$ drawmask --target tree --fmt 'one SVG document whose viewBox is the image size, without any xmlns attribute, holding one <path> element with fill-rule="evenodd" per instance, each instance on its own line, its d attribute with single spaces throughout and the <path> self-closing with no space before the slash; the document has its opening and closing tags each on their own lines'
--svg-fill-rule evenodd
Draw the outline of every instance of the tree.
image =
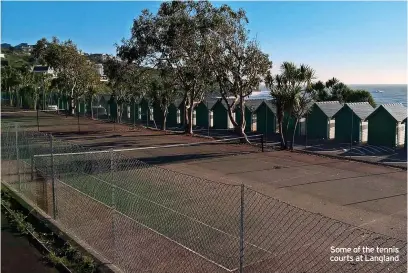
<svg viewBox="0 0 408 273">
<path fill-rule="evenodd" d="M 6 66 L 1 68 L 1 90 L 6 90 L 9 94 L 9 100 L 10 106 L 13 106 L 14 97 L 16 93 L 17 88 L 20 84 L 20 76 L 18 70 L 11 66 Z"/>
<path fill-rule="evenodd" d="M 214 31 L 211 31 L 211 41 L 207 46 L 208 58 L 212 67 L 215 78 L 218 85 L 220 94 L 227 106 L 229 117 L 237 133 L 242 136 L 246 137 L 245 130 L 245 98 L 252 94 L 252 91 L 258 89 L 260 84 L 265 78 L 272 67 L 272 63 L 269 59 L 268 55 L 262 52 L 257 42 L 248 38 L 248 32 L 245 27 L 248 21 L 243 10 L 233 11 L 228 5 L 224 5 L 218 9 L 214 10 L 213 20 L 218 23 L 213 26 Z M 239 109 L 241 118 L 239 124 L 233 117 L 232 112 Z M 228 97 L 234 97 L 233 102 L 229 102 Z"/>
<path fill-rule="evenodd" d="M 109 80 L 108 84 L 112 90 L 112 95 L 114 99 L 117 104 L 117 111 L 116 115 L 118 122 L 122 122 L 121 121 L 123 110 L 123 103 L 129 103 L 133 97 L 133 99 L 137 99 L 143 97 L 146 93 L 146 79 L 149 69 L 145 68 L 139 67 L 133 63 L 122 62 L 112 58 L 109 58 L 104 64 L 104 70 Z"/>
<path fill-rule="evenodd" d="M 277 108 L 277 113 L 279 128 L 279 132 L 281 136 L 281 147 L 287 149 L 287 136 L 289 125 L 289 120 L 285 129 L 283 127 L 283 119 L 285 114 L 289 117 L 295 117 L 295 124 L 292 136 L 292 146 L 293 148 L 294 137 L 298 121 L 308 110 L 308 108 L 313 97 L 312 88 L 312 81 L 315 76 L 314 70 L 310 67 L 303 64 L 298 67 L 293 62 L 284 62 L 281 66 L 281 74 L 274 76 L 269 75 L 266 79 L 266 85 L 271 91 L 271 95 L 274 99 L 274 102 Z"/>
<path fill-rule="evenodd" d="M 338 101 L 342 103 L 351 102 L 369 102 L 375 108 L 376 104 L 370 92 L 363 90 L 354 90 L 349 87 L 335 78 L 331 78 L 323 85 L 321 81 L 312 84 L 312 88 L 316 91 L 314 100 L 319 101 Z"/>
<path fill-rule="evenodd" d="M 166 130 L 166 123 L 167 119 L 168 109 L 170 105 L 180 94 L 179 88 L 178 87 L 173 80 L 175 76 L 173 70 L 169 68 L 164 67 L 159 70 L 159 73 L 153 73 L 150 82 L 150 89 L 147 95 L 153 102 L 155 104 L 159 105 L 162 115 L 162 130 Z"/>
<path fill-rule="evenodd" d="M 207 92 L 212 81 L 209 61 L 208 56 L 204 50 L 210 29 L 210 24 L 209 15 L 213 9 L 211 4 L 206 1 L 195 2 L 195 1 L 175 1 L 162 3 L 156 15 L 151 14 L 148 10 L 144 10 L 138 19 L 134 20 L 131 39 L 123 41 L 123 45 L 119 49 L 119 55 L 129 61 L 135 62 L 139 65 L 143 63 L 153 68 L 165 65 L 172 70 L 175 76 L 173 79 L 175 85 L 178 85 L 183 92 L 183 100 L 186 108 L 184 120 L 186 124 L 186 133 L 192 134 L 192 121 L 193 107 L 194 103 L 202 100 Z"/>
<path fill-rule="evenodd" d="M 90 62 L 78 49 L 76 45 L 71 40 L 60 42 L 55 36 L 50 43 L 43 39 L 36 43 L 36 54 L 40 57 L 51 67 L 55 70 L 59 79 L 59 84 L 67 94 L 69 96 L 70 106 L 69 112 L 73 115 L 78 103 L 78 99 L 85 94 L 86 90 L 88 90 L 88 85 L 92 83 L 97 77 L 96 71 Z"/>
</svg>

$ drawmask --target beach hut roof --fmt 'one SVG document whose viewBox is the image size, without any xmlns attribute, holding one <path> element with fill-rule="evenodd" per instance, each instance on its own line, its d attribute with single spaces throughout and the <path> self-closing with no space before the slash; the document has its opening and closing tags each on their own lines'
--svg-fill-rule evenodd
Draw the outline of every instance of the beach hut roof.
<svg viewBox="0 0 408 273">
<path fill-rule="evenodd" d="M 174 105 L 178 108 L 180 108 L 183 102 L 183 99 L 175 99 L 173 103 L 174 103 Z"/>
<path fill-rule="evenodd" d="M 228 107 L 224 100 L 225 99 L 220 98 L 218 99 L 217 99 L 210 109 L 213 110 L 214 107 L 218 102 L 221 103 L 222 106 L 226 109 L 228 109 Z M 234 101 L 234 99 L 227 99 L 227 100 L 230 106 Z"/>
<path fill-rule="evenodd" d="M 342 108 L 342 104 L 340 102 L 336 101 L 326 101 L 324 102 L 315 102 L 315 104 L 328 118 L 332 118 L 335 114 L 336 113 Z"/>
<path fill-rule="evenodd" d="M 267 107 L 276 115 L 277 113 L 276 105 L 272 102 L 274 101 L 270 99 L 271 100 L 264 100 L 260 103 L 255 111 L 257 111 L 260 106 L 264 103 L 266 106 Z"/>
<path fill-rule="evenodd" d="M 407 115 L 407 108 L 401 103 L 393 103 L 389 104 L 383 104 L 376 108 L 366 119 L 368 119 L 381 108 L 385 109 L 397 122 L 401 122 L 405 121 L 406 123 Z"/>
<path fill-rule="evenodd" d="M 263 99 L 247 99 L 249 100 L 245 100 L 245 105 L 251 112 L 255 112 L 262 103 L 265 100 Z"/>
<path fill-rule="evenodd" d="M 200 103 L 195 104 L 195 108 L 196 107 L 201 103 L 202 103 L 208 107 L 208 109 L 212 109 L 215 104 L 220 99 L 213 98 L 203 99 Z"/>
<path fill-rule="evenodd" d="M 356 116 L 362 120 L 365 120 L 373 111 L 374 110 L 372 106 L 367 102 L 359 102 L 355 103 L 345 103 L 343 107 L 346 106 L 348 106 Z M 340 111 L 339 109 L 333 116 L 333 117 L 337 115 Z"/>
</svg>

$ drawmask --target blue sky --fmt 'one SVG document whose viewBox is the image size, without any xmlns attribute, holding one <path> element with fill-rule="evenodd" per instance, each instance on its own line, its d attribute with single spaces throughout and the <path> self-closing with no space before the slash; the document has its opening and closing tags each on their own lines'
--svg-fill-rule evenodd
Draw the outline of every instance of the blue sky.
<svg viewBox="0 0 408 273">
<path fill-rule="evenodd" d="M 407 83 L 407 2 L 401 2 L 233 2 L 228 2 L 213 2 L 217 5 L 227 3 L 234 8 L 243 7 L 247 12 L 251 34 L 257 38 L 263 51 L 267 52 L 274 65 L 273 72 L 277 73 L 282 60 L 308 64 L 316 70 L 317 77 L 322 80 L 335 77 L 346 83 Z M 139 15 L 141 10 L 145 8 L 156 11 L 161 2 L 9 2 L 1 1 L 2 24 L 1 31 L 2 42 L 17 44 L 21 42 L 34 43 L 42 37 L 50 38 L 55 35 L 62 40 L 70 38 L 83 50 L 90 53 L 115 53 L 114 43 L 119 43 L 123 37 L 129 37 L 133 19 Z"/>
</svg>

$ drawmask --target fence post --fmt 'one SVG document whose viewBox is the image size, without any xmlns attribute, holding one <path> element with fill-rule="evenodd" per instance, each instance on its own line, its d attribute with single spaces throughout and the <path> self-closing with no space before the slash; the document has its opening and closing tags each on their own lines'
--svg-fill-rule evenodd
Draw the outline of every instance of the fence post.
<svg viewBox="0 0 408 273">
<path fill-rule="evenodd" d="M 244 261 L 244 191 L 245 189 L 244 184 L 241 184 L 241 194 L 240 201 L 241 199 L 240 210 L 240 266 L 239 264 L 240 273 L 243 273 Z"/>
<path fill-rule="evenodd" d="M 36 108 L 37 112 L 36 110 L 37 125 L 38 133 L 40 131 L 39 124 L 39 105 L 37 100 L 37 108 L 36 106 L 37 110 Z"/>
<path fill-rule="evenodd" d="M 19 191 L 21 191 L 21 178 L 20 171 L 19 156 L 19 152 L 18 135 L 18 125 L 19 124 L 15 123 L 15 137 L 16 159 L 17 175 L 18 177 Z"/>
<path fill-rule="evenodd" d="M 136 114 L 135 101 L 133 101 L 133 127 L 135 127 L 135 122 Z"/>
<path fill-rule="evenodd" d="M 110 153 L 110 171 L 113 171 L 114 169 L 114 154 L 113 149 L 111 149 L 109 155 Z"/>
<path fill-rule="evenodd" d="M 350 148 L 349 153 L 351 159 L 352 148 L 353 136 L 353 111 L 350 107 L 351 115 L 351 126 L 350 141 Z"/>
<path fill-rule="evenodd" d="M 51 134 L 50 137 L 50 141 L 51 159 L 51 173 L 52 191 L 53 209 L 53 217 L 55 221 L 57 217 L 57 209 L 56 198 L 55 185 L 55 181 L 54 162 L 54 158 L 53 154 L 54 154 L 53 140 L 53 136 Z"/>
<path fill-rule="evenodd" d="M 31 167 L 31 180 L 29 181 L 33 181 L 34 179 L 34 155 L 32 155 L 31 158 L 31 165 L 30 163 Z"/>
<path fill-rule="evenodd" d="M 115 222 L 116 199 L 116 187 L 114 184 L 110 184 L 112 185 L 111 199 L 112 213 L 112 228 L 113 248 L 113 263 L 115 263 L 116 259 L 116 249 Z M 114 156 L 114 152 L 113 149 L 111 149 L 110 154 L 110 172 L 114 172 L 115 167 L 114 169 L 115 164 L 114 160 L 115 160 Z"/>
</svg>

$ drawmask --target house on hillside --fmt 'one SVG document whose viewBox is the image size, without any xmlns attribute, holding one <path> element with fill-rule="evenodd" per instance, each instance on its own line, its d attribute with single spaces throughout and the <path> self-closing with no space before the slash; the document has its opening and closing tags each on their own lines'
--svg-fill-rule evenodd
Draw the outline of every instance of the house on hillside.
<svg viewBox="0 0 408 273">
<path fill-rule="evenodd" d="M 406 137 L 406 128 L 407 108 L 400 103 L 394 103 L 392 104 L 383 104 L 379 106 L 369 115 L 365 118 L 368 122 L 368 144 L 375 145 L 391 147 L 402 146 Z"/>
<path fill-rule="evenodd" d="M 29 45 L 26 43 L 21 43 L 13 48 L 16 48 L 14 49 L 20 50 L 26 53 L 30 53 L 33 49 L 34 47 L 33 45 Z"/>
<path fill-rule="evenodd" d="M 340 142 L 350 143 L 351 141 L 355 143 L 362 143 L 367 142 L 368 136 L 368 123 L 365 119 L 373 112 L 374 108 L 367 102 L 360 102 L 356 103 L 345 103 L 342 108 L 333 115 L 333 117 L 335 120 L 335 141 Z"/>
<path fill-rule="evenodd" d="M 308 139 L 335 139 L 335 119 L 333 119 L 334 114 L 338 112 L 342 108 L 342 104 L 337 101 L 328 101 L 324 102 L 315 102 L 312 106 L 307 116 L 306 121 L 306 132 Z"/>
<path fill-rule="evenodd" d="M 52 68 L 49 66 L 37 65 L 33 67 L 32 72 L 35 73 L 41 73 L 50 75 L 54 78 L 56 77 L 56 73 L 53 68 Z"/>
<path fill-rule="evenodd" d="M 276 106 L 274 105 L 272 100 L 265 100 L 261 102 L 261 103 L 255 111 L 256 117 L 256 127 L 257 127 L 256 131 L 265 135 L 271 135 L 277 133 L 278 131 L 277 117 Z"/>
</svg>

